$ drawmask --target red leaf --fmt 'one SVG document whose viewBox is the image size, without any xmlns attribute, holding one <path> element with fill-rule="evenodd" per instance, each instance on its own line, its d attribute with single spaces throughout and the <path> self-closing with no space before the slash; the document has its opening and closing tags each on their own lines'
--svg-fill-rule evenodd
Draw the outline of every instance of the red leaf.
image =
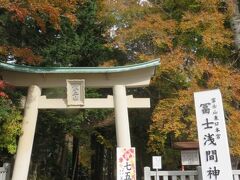
<svg viewBox="0 0 240 180">
<path fill-rule="evenodd" d="M 0 81 L 0 89 L 1 89 L 5 88 L 6 84 L 1 80 Z"/>
</svg>

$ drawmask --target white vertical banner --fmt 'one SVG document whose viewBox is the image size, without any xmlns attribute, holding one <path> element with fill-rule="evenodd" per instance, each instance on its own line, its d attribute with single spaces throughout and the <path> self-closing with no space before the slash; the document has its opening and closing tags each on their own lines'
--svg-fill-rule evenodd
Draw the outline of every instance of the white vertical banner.
<svg viewBox="0 0 240 180">
<path fill-rule="evenodd" d="M 135 148 L 119 147 L 117 149 L 117 180 L 136 180 L 136 161 L 135 152 Z"/>
<path fill-rule="evenodd" d="M 203 180 L 233 180 L 228 141 L 227 136 L 225 121 L 222 99 L 221 94 L 219 89 L 207 91 L 198 92 L 194 93 L 195 108 L 196 114 L 198 134 L 200 153 L 202 168 L 202 172 Z"/>
</svg>

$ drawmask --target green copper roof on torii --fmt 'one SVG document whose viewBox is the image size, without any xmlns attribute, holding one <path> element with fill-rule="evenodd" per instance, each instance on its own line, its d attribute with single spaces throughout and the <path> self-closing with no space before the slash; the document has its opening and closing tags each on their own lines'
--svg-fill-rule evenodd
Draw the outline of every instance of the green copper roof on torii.
<svg viewBox="0 0 240 180">
<path fill-rule="evenodd" d="M 11 71 L 27 73 L 45 74 L 49 74 L 68 73 L 112 73 L 123 72 L 141 69 L 152 67 L 156 66 L 160 64 L 160 59 L 157 59 L 149 61 L 142 63 L 136 64 L 123 66 L 109 67 L 40 67 L 32 66 L 20 65 L 4 63 L 0 62 L 0 69 Z"/>
</svg>

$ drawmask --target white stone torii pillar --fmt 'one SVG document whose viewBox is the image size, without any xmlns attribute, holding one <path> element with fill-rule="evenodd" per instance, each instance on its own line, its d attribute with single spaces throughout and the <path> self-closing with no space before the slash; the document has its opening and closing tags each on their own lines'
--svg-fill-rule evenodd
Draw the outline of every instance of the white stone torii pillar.
<svg viewBox="0 0 240 180">
<path fill-rule="evenodd" d="M 115 113 L 115 125 L 116 129 L 117 145 L 119 147 L 131 147 L 130 132 L 128 114 L 128 109 L 126 91 L 126 87 L 123 85 L 115 85 L 113 88 L 114 101 Z"/>
<path fill-rule="evenodd" d="M 35 85 L 29 87 L 28 94 L 26 102 L 23 121 L 22 125 L 22 129 L 23 133 L 20 137 L 18 145 L 18 149 L 17 151 L 12 180 L 18 180 L 23 179 L 21 180 L 26 180 L 28 176 L 28 172 L 31 156 L 34 139 L 36 125 L 37 121 L 38 109 L 38 105 L 39 99 L 41 95 L 41 88 Z"/>
<path fill-rule="evenodd" d="M 23 66 L 0 63 L 0 76 L 5 81 L 19 87 L 29 87 L 27 98 L 23 102 L 24 114 L 22 130 L 24 131 L 19 140 L 15 163 L 13 173 L 12 180 L 27 180 L 33 144 L 38 112 L 39 109 L 60 109 L 77 108 L 81 109 L 98 108 L 115 108 L 115 121 L 117 141 L 117 147 L 131 147 L 130 132 L 128 114 L 128 108 L 150 108 L 150 98 L 135 98 L 126 95 L 126 88 L 133 88 L 147 86 L 155 70 L 155 66 L 159 65 L 159 59 L 140 64 L 127 66 L 107 68 L 73 68 L 69 67 L 59 68 L 47 68 Z M 41 96 L 41 88 L 50 88 L 65 87 L 68 79 L 77 81 L 82 80 L 86 83 L 86 87 L 95 88 L 113 88 L 113 97 L 109 96 L 106 98 L 95 98 L 84 99 L 84 104 L 78 105 L 69 105 L 67 99 L 49 99 L 45 96 Z M 80 89 L 84 91 L 83 88 Z"/>
</svg>

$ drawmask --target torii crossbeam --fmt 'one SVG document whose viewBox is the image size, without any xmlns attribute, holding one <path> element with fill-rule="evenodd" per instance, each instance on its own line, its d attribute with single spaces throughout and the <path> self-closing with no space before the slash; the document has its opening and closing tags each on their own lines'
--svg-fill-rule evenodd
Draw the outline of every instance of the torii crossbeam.
<svg viewBox="0 0 240 180">
<path fill-rule="evenodd" d="M 150 108 L 150 102 L 149 98 L 135 98 L 126 95 L 126 88 L 144 87 L 149 85 L 151 77 L 154 73 L 155 67 L 160 64 L 159 59 L 158 59 L 147 62 L 133 65 L 113 67 L 35 67 L 20 65 L 1 63 L 0 61 L 0 75 L 2 79 L 8 83 L 18 87 L 28 87 L 28 95 L 23 101 L 24 115 L 22 128 L 23 132 L 19 140 L 13 173 L 12 180 L 27 180 L 30 161 L 31 157 L 38 112 L 39 109 L 57 109 L 80 108 L 84 109 L 91 108 L 115 108 L 115 122 L 117 141 L 117 147 L 131 147 L 128 113 L 128 108 Z M 41 88 L 57 88 L 59 87 L 67 87 L 67 99 L 47 99 L 45 95 L 41 95 Z M 85 98 L 85 88 L 113 88 L 113 96 L 109 96 L 106 98 Z"/>
</svg>

